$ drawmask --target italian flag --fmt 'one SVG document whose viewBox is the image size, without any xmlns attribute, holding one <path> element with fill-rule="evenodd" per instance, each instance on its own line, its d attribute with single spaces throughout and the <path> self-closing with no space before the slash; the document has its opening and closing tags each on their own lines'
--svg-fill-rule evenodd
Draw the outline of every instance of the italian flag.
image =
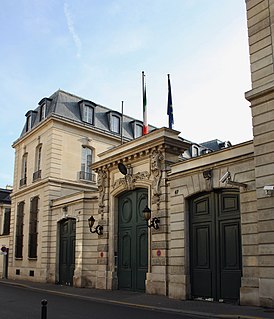
<svg viewBox="0 0 274 319">
<path fill-rule="evenodd" d="M 143 135 L 144 135 L 148 134 L 148 130 L 147 115 L 147 103 L 146 92 L 145 75 L 143 70 L 142 75 L 142 80 L 143 98 Z"/>
</svg>

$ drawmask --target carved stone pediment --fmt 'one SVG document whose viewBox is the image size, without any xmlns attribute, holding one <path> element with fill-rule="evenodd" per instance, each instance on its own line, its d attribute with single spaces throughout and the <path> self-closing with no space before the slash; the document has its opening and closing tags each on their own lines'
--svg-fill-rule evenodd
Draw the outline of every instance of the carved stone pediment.
<svg viewBox="0 0 274 319">
<path fill-rule="evenodd" d="M 145 180 L 149 180 L 150 176 L 149 172 L 145 171 L 141 172 L 139 172 L 135 174 L 126 174 L 124 178 L 119 178 L 118 180 L 114 181 L 113 186 L 112 184 L 113 189 L 117 189 L 116 188 L 121 186 L 122 185 L 125 189 L 129 190 L 133 190 L 135 187 L 135 185 L 136 181 Z"/>
</svg>

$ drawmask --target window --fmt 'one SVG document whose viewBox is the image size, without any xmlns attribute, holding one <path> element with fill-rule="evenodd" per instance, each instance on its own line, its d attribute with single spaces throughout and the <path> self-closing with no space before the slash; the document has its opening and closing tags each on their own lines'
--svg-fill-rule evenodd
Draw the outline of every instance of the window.
<svg viewBox="0 0 274 319">
<path fill-rule="evenodd" d="M 35 172 L 33 174 L 33 181 L 35 181 L 41 178 L 41 156 L 42 150 L 42 146 L 41 144 L 36 147 L 35 162 Z"/>
<path fill-rule="evenodd" d="M 79 178 L 82 179 L 92 181 L 94 181 L 94 175 L 91 168 L 93 152 L 92 149 L 86 146 L 82 146 L 82 154 L 81 165 L 81 169 Z"/>
<path fill-rule="evenodd" d="M 29 229 L 29 244 L 28 257 L 31 258 L 37 258 L 37 237 L 38 231 L 37 233 L 38 219 L 38 207 L 39 197 L 37 196 L 33 198 L 32 197 L 30 204 L 30 210 Z"/>
<path fill-rule="evenodd" d="M 120 132 L 120 118 L 118 116 L 112 115 L 111 120 L 111 130 L 114 132 L 119 134 Z"/>
<path fill-rule="evenodd" d="M 10 231 L 10 219 L 11 209 L 9 208 L 5 208 L 4 210 L 4 214 L 3 218 L 4 216 L 3 225 L 3 230 L 2 235 L 9 235 Z"/>
<path fill-rule="evenodd" d="M 141 121 L 135 120 L 130 122 L 132 129 L 133 138 L 137 138 L 142 136 L 143 134 L 143 126 Z"/>
<path fill-rule="evenodd" d="M 31 129 L 31 115 L 28 115 L 26 121 L 26 132 L 30 131 Z"/>
<path fill-rule="evenodd" d="M 142 136 L 143 134 L 143 127 L 140 125 L 136 125 L 136 137 L 135 135 L 136 138 Z"/>
<path fill-rule="evenodd" d="M 27 153 L 25 153 L 22 158 L 21 176 L 20 182 L 20 186 L 26 185 L 27 179 Z"/>
<path fill-rule="evenodd" d="M 40 121 L 42 121 L 46 116 L 46 103 L 45 103 L 41 105 L 40 108 Z"/>
<path fill-rule="evenodd" d="M 15 248 L 15 258 L 21 258 L 23 257 L 22 252 L 23 254 L 23 229 L 24 211 L 24 202 L 20 202 L 18 205 L 17 210 L 17 218 L 16 229 Z"/>
<path fill-rule="evenodd" d="M 91 106 L 84 104 L 83 107 L 83 121 L 87 122 L 88 123 L 93 124 L 94 108 Z"/>
<path fill-rule="evenodd" d="M 199 148 L 198 147 L 193 145 L 192 148 L 192 157 L 197 157 L 199 154 Z"/>
</svg>

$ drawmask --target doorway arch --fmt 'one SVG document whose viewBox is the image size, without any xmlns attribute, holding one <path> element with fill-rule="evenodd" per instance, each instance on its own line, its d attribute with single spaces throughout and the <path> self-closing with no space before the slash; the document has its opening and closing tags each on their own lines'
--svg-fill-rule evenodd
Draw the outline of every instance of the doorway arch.
<svg viewBox="0 0 274 319">
<path fill-rule="evenodd" d="M 221 301 L 239 301 L 242 270 L 241 239 L 239 191 L 234 189 L 223 189 L 197 195 L 189 200 L 190 208 L 190 264 L 191 294 L 193 298 L 200 298 Z"/>
<path fill-rule="evenodd" d="M 145 291 L 145 284 L 146 274 L 148 270 L 148 229 L 142 212 L 148 202 L 148 193 L 147 189 L 138 189 L 126 192 L 118 198 L 118 289 L 137 291 Z"/>
</svg>

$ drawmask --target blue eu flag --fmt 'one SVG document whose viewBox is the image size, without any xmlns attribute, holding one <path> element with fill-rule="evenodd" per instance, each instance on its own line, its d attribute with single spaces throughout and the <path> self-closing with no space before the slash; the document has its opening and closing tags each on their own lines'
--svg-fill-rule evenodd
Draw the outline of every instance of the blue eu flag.
<svg viewBox="0 0 274 319">
<path fill-rule="evenodd" d="M 171 130 L 174 123 L 173 112 L 172 98 L 171 89 L 170 76 L 168 73 L 168 97 L 167 110 L 167 114 L 169 117 L 169 127 Z"/>
</svg>

